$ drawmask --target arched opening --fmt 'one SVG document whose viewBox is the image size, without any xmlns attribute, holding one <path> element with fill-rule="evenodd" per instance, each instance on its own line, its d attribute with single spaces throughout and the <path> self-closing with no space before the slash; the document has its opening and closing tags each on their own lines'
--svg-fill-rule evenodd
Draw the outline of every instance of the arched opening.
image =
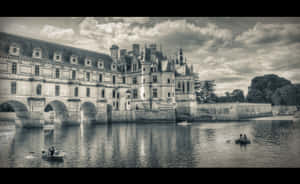
<svg viewBox="0 0 300 184">
<path fill-rule="evenodd" d="M 68 111 L 66 106 L 63 102 L 55 100 L 47 104 L 44 109 L 45 123 L 45 124 L 50 123 L 48 124 L 55 123 L 61 123 L 68 120 L 69 118 Z"/>
<path fill-rule="evenodd" d="M 96 116 L 97 112 L 96 107 L 93 103 L 90 102 L 86 102 L 82 104 L 80 108 L 81 116 L 81 122 L 87 122 L 89 123 L 96 120 Z"/>
<path fill-rule="evenodd" d="M 0 112 L 4 115 L 0 115 L 3 116 L 1 117 L 9 121 L 15 122 L 18 126 L 22 126 L 21 124 L 25 121 L 30 119 L 30 114 L 29 114 L 27 106 L 21 102 L 12 100 L 13 101 L 8 101 L 1 104 L 0 107 Z"/>
</svg>

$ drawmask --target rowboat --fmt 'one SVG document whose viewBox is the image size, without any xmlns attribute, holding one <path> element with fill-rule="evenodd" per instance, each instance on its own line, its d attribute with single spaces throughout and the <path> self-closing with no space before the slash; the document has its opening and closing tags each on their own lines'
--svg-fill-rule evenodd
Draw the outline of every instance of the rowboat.
<svg viewBox="0 0 300 184">
<path fill-rule="evenodd" d="M 237 144 L 246 145 L 247 144 L 251 144 L 251 142 L 248 138 L 247 140 L 242 139 L 239 139 L 235 140 L 236 145 Z"/>
<path fill-rule="evenodd" d="M 182 121 L 182 122 L 177 123 L 178 125 L 185 126 L 189 125 L 191 124 L 186 121 Z"/>
<path fill-rule="evenodd" d="M 64 158 L 65 154 L 63 152 L 59 151 L 54 151 L 56 152 L 52 155 L 50 155 L 47 151 L 43 150 L 42 151 L 42 157 L 44 160 L 51 161 L 58 161 L 60 162 L 64 160 Z"/>
</svg>

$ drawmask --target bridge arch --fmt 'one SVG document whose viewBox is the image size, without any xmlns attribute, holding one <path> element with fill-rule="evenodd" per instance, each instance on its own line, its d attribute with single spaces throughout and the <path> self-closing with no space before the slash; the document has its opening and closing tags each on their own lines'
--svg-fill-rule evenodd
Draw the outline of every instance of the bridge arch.
<svg viewBox="0 0 300 184">
<path fill-rule="evenodd" d="M 81 121 L 85 122 L 89 122 L 97 120 L 96 119 L 97 109 L 95 105 L 94 104 L 94 103 L 87 101 L 83 103 L 82 103 L 80 107 L 81 117 Z"/>
<path fill-rule="evenodd" d="M 1 108 L 0 109 L 10 109 L 11 113 L 12 111 L 16 113 L 16 119 L 17 117 L 16 125 L 21 127 L 24 122 L 25 121 L 30 119 L 30 114 L 28 110 L 28 107 L 23 103 L 19 101 L 13 100 L 7 100 L 9 101 L 2 102 L 0 105 Z M 22 121 L 17 121 L 20 120 Z"/>
<path fill-rule="evenodd" d="M 55 113 L 53 113 L 53 120 L 56 122 L 60 122 L 61 123 L 68 120 L 69 119 L 69 115 L 67 107 L 64 103 L 58 100 L 53 100 L 46 105 L 43 112 L 50 113 L 51 111 Z M 48 117 L 47 120 L 49 121 L 52 117 Z"/>
</svg>

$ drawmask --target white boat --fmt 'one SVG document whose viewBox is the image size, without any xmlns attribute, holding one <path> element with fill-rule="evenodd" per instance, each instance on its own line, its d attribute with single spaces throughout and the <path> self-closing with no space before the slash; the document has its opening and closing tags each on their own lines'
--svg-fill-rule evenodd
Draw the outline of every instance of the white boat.
<svg viewBox="0 0 300 184">
<path fill-rule="evenodd" d="M 187 122 L 187 121 L 184 121 L 177 123 L 178 125 L 185 126 L 192 124 Z"/>
<path fill-rule="evenodd" d="M 55 126 L 54 124 L 47 124 L 49 125 L 44 125 L 43 127 L 44 131 L 49 131 L 54 130 Z"/>
</svg>

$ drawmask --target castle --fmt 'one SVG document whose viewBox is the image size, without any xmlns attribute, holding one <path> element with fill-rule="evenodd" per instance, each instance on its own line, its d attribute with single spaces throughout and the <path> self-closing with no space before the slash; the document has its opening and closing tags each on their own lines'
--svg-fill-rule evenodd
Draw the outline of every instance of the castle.
<svg viewBox="0 0 300 184">
<path fill-rule="evenodd" d="M 165 120 L 176 121 L 175 111 L 183 113 L 195 99 L 194 87 L 195 75 L 193 71 L 193 67 L 188 65 L 182 49 L 177 49 L 176 54 L 168 57 L 154 44 L 141 46 L 137 44 L 132 44 L 132 50 L 121 49 L 116 45 L 111 46 L 109 55 L 66 46 L 4 33 L 0 33 L 0 104 L 8 103 L 15 109 L 17 116 L 23 124 L 30 124 L 35 121 L 42 122 L 44 113 L 49 109 L 55 110 L 56 118 L 62 122 L 78 121 L 83 118 L 102 123 L 106 122 L 140 120 L 146 119 L 151 120 Z"/>
</svg>

